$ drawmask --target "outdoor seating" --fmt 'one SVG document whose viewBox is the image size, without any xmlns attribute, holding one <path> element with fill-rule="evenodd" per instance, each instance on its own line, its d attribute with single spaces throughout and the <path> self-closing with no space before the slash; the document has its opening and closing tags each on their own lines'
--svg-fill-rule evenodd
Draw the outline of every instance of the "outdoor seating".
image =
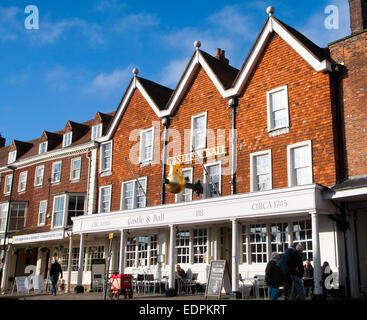
<svg viewBox="0 0 367 320">
<path fill-rule="evenodd" d="M 254 280 L 255 288 L 256 298 L 259 298 L 260 296 L 260 291 L 262 290 L 264 299 L 267 298 L 267 294 L 268 290 L 265 280 L 265 275 L 256 275 L 254 276 L 255 282 Z"/>
</svg>

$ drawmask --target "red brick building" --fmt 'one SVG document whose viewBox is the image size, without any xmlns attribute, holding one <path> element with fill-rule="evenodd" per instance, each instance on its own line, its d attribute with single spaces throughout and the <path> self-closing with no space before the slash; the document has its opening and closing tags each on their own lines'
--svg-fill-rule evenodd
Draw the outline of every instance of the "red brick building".
<svg viewBox="0 0 367 320">
<path fill-rule="evenodd" d="M 108 234 L 114 233 L 109 270 L 135 274 L 152 274 L 157 281 L 166 281 L 169 288 L 174 287 L 174 264 L 179 264 L 200 283 L 207 283 L 209 265 L 212 260 L 226 260 L 229 266 L 232 283 L 231 291 L 237 294 L 241 289 L 238 275 L 247 280 L 264 273 L 266 265 L 274 252 L 284 253 L 290 244 L 303 243 L 305 259 L 311 260 L 315 268 L 315 294 L 321 294 L 321 262 L 328 261 L 333 273 L 334 285 L 343 294 L 359 297 L 366 286 L 366 258 L 361 244 L 366 238 L 366 166 L 364 154 L 367 150 L 363 139 L 366 123 L 365 75 L 366 49 L 365 39 L 367 19 L 365 1 L 350 0 L 352 35 L 331 44 L 326 48 L 320 48 L 296 30 L 275 18 L 272 9 L 240 70 L 232 67 L 220 48 L 214 57 L 201 50 L 199 41 L 194 42 L 195 50 L 174 90 L 140 77 L 137 69 L 113 117 L 98 115 L 93 122 L 80 125 L 68 123 L 65 129 L 82 132 L 80 140 L 88 135 L 86 127 L 104 121 L 103 134 L 96 141 L 100 148 L 91 147 L 91 163 L 83 181 L 87 207 L 82 214 L 73 216 L 72 237 L 62 263 L 69 269 L 68 283 L 90 287 L 91 283 L 90 265 L 92 258 L 107 258 Z M 181 164 L 183 176 L 191 183 L 200 180 L 204 192 L 199 195 L 187 188 L 178 194 L 169 193 L 166 186 L 173 164 Z M 33 142 L 14 144 L 1 149 L 4 173 L 7 160 L 13 150 L 25 155 Z M 63 192 L 77 192 L 66 179 L 52 194 L 54 198 Z M 27 225 L 24 232 L 34 233 L 34 216 Z M 16 234 L 11 245 L 17 247 Z M 53 226 L 50 218 L 48 228 Z"/>
<path fill-rule="evenodd" d="M 81 235 L 81 250 L 87 235 L 102 239 L 112 231 L 115 235 L 110 269 L 136 274 L 149 272 L 159 279 L 166 275 L 169 287 L 173 286 L 174 265 L 178 263 L 205 284 L 209 262 L 213 260 L 227 260 L 231 270 L 232 291 L 238 291 L 238 275 L 247 278 L 264 272 L 273 251 L 284 252 L 290 243 L 302 242 L 305 248 L 304 255 L 320 266 L 322 260 L 328 260 L 341 285 L 345 285 L 343 258 L 342 236 L 329 216 L 338 212 L 332 202 L 323 199 L 323 194 L 339 181 L 338 127 L 333 78 L 335 66 L 327 51 L 318 47 L 295 30 L 270 15 L 266 21 L 253 47 L 240 70 L 230 66 L 224 52 L 219 48 L 215 57 L 200 50 L 200 42 L 195 43 L 196 49 L 174 91 L 138 77 L 136 71 L 105 136 L 100 139 L 98 188 L 99 192 L 99 214 L 73 219 L 73 233 Z M 189 188 L 176 196 L 165 191 L 164 182 L 169 175 L 169 164 L 181 163 L 183 175 L 193 182 L 200 179 L 204 186 L 204 195 L 196 196 Z M 315 276 L 321 276 L 318 268 Z"/>
<path fill-rule="evenodd" d="M 23 142 L 14 140 L 9 146 L 0 149 L 0 189 L 1 232 L 5 231 L 7 225 L 6 242 L 13 245 L 7 247 L 7 267 L 4 272 L 4 281 L 24 274 L 26 265 L 36 265 L 38 273 L 47 278 L 48 265 L 51 257 L 55 252 L 60 256 L 64 257 L 68 255 L 67 248 L 69 243 L 68 232 L 72 226 L 71 218 L 94 211 L 96 201 L 92 193 L 88 193 L 88 186 L 94 184 L 95 177 L 90 175 L 91 167 L 96 166 L 97 156 L 97 144 L 93 141 L 102 135 L 112 118 L 111 114 L 97 113 L 94 119 L 81 124 L 69 120 L 64 129 L 56 132 L 44 131 L 40 138 L 31 141 Z M 2 246 L 5 241 L 2 233 Z M 9 282 L 2 284 L 8 286 Z"/>
</svg>

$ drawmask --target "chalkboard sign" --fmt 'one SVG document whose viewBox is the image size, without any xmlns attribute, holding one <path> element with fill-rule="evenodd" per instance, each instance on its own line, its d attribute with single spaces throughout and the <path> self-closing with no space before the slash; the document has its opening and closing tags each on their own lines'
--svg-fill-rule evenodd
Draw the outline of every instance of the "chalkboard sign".
<svg viewBox="0 0 367 320">
<path fill-rule="evenodd" d="M 214 296 L 218 298 L 219 299 L 221 294 L 223 285 L 223 281 L 229 282 L 229 275 L 228 268 L 227 264 L 225 260 L 216 260 L 211 262 L 208 282 L 206 288 L 205 297 Z"/>
</svg>

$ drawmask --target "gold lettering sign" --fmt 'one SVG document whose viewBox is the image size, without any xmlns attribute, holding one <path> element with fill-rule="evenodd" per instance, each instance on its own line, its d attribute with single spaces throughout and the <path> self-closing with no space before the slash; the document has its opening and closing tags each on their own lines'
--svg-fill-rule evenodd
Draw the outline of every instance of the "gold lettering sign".
<svg viewBox="0 0 367 320">
<path fill-rule="evenodd" d="M 199 150 L 196 152 L 197 156 L 201 159 L 208 158 L 213 158 L 213 157 L 226 154 L 225 147 L 224 145 L 220 146 L 205 149 Z M 177 163 L 179 164 L 195 160 L 196 157 L 195 152 L 191 152 L 186 154 L 170 157 L 166 160 L 168 165 L 173 165 Z"/>
</svg>

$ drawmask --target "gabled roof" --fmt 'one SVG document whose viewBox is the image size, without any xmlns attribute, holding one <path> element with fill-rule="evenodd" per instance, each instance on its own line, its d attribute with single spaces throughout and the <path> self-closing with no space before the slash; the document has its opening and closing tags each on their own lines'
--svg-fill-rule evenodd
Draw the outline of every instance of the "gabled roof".
<svg viewBox="0 0 367 320">
<path fill-rule="evenodd" d="M 72 130 L 72 131 L 85 132 L 89 129 L 89 126 L 84 124 L 82 124 L 69 120 L 67 123 L 65 129 L 68 125 Z"/>
<path fill-rule="evenodd" d="M 136 88 L 142 95 L 153 110 L 156 113 L 157 117 L 161 117 L 161 113 L 165 110 L 169 99 L 173 91 L 172 89 L 163 86 L 159 84 L 149 80 L 139 77 L 135 75 L 131 80 L 128 87 L 125 92 L 121 100 L 118 108 L 115 113 L 114 117 L 111 122 L 104 137 L 96 140 L 103 142 L 104 141 L 110 140 L 117 127 L 128 104 Z"/>
<path fill-rule="evenodd" d="M 169 99 L 172 94 L 173 90 L 154 82 L 140 77 L 137 77 L 140 83 L 144 88 L 159 109 L 160 110 L 165 110 L 166 108 L 167 103 Z"/>
<path fill-rule="evenodd" d="M 169 102 L 165 112 L 162 112 L 161 116 L 167 116 L 173 114 L 182 97 L 199 65 L 202 66 L 212 81 L 223 98 L 229 98 L 239 94 L 246 84 L 251 74 L 252 70 L 256 67 L 258 60 L 267 44 L 271 35 L 275 32 L 286 42 L 308 63 L 318 72 L 331 71 L 331 60 L 328 54 L 328 50 L 319 47 L 300 33 L 272 16 L 269 16 L 265 22 L 261 30 L 244 63 L 239 71 L 234 68 L 229 66 L 197 48 L 196 52 L 190 60 Z"/>
</svg>

